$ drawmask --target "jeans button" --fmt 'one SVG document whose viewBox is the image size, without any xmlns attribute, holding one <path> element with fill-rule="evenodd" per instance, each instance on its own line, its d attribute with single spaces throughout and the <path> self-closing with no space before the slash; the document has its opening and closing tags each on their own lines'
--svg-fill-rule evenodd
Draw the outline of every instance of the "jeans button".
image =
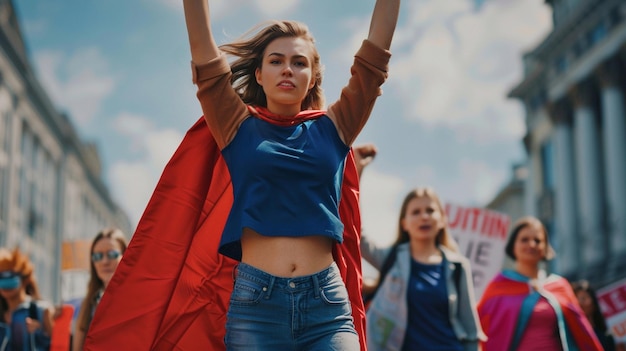
<svg viewBox="0 0 626 351">
<path fill-rule="evenodd" d="M 289 284 L 290 288 L 295 288 L 296 286 L 297 285 L 293 282 L 290 282 Z"/>
</svg>

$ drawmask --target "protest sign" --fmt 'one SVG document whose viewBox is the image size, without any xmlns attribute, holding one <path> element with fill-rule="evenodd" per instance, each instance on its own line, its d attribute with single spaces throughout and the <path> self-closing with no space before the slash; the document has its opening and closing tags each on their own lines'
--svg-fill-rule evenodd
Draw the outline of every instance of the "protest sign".
<svg viewBox="0 0 626 351">
<path fill-rule="evenodd" d="M 63 301 L 80 300 L 85 295 L 90 272 L 90 260 L 91 240 L 83 239 L 78 240 L 67 240 L 62 242 L 61 269 L 61 296 Z"/>
<path fill-rule="evenodd" d="M 597 290 L 597 296 L 600 307 L 606 321 L 607 325 L 617 342 L 626 342 L 626 279 L 621 280 L 601 289 Z"/>
<path fill-rule="evenodd" d="M 482 208 L 461 206 L 454 204 L 446 204 L 445 209 L 451 234 L 459 244 L 460 252 L 470 260 L 476 297 L 478 300 L 489 281 L 502 269 L 505 256 L 504 250 L 510 223 L 510 217 L 505 214 Z"/>
</svg>

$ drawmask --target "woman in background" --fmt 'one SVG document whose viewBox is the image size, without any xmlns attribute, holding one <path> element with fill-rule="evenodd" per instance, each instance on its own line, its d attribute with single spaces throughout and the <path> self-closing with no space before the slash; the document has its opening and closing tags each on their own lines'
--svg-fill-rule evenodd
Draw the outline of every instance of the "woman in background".
<svg viewBox="0 0 626 351">
<path fill-rule="evenodd" d="M 52 304 L 42 300 L 35 279 L 34 266 L 27 256 L 23 254 L 17 248 L 11 252 L 5 248 L 0 248 L 0 350 L 23 351 L 47 351 L 50 347 L 52 331 L 54 324 L 54 308 Z"/>
<path fill-rule="evenodd" d="M 374 295 L 367 311 L 367 338 L 368 350 L 418 350 L 425 351 L 436 350 L 477 351 L 479 339 L 484 338 L 477 316 L 470 262 L 458 252 L 457 244 L 450 235 L 444 210 L 437 194 L 431 188 L 417 188 L 407 194 L 402 204 L 398 221 L 398 234 L 394 244 L 386 249 L 378 247 L 368 239 L 365 232 L 361 238 L 362 257 L 382 273 L 378 285 L 374 290 Z M 376 149 L 371 144 L 354 147 L 355 161 L 359 172 L 369 163 L 376 153 Z"/>
<path fill-rule="evenodd" d="M 572 287 L 581 307 L 593 329 L 595 332 L 605 351 L 626 351 L 626 345 L 623 343 L 616 344 L 614 338 L 607 327 L 605 319 L 600 309 L 595 289 L 591 287 L 588 281 L 584 280 L 580 280 L 572 283 Z"/>
<path fill-rule="evenodd" d="M 521 219 L 514 225 L 505 248 L 506 255 L 515 261 L 515 269 L 502 271 L 488 284 L 478 305 L 478 311 L 482 325 L 488 339 L 483 345 L 483 351 L 519 350 L 542 351 L 566 350 L 595 351 L 603 349 L 582 311 L 568 281 L 562 277 L 554 274 L 547 275 L 541 266 L 542 262 L 552 259 L 556 255 L 549 243 L 548 234 L 543 224 L 536 218 L 528 216 Z"/>
<path fill-rule="evenodd" d="M 86 334 L 98 304 L 121 259 L 127 247 L 127 241 L 122 231 L 116 228 L 106 228 L 99 232 L 92 241 L 90 251 L 90 277 L 88 282 L 86 295 L 81 305 L 72 340 L 72 351 L 82 351 Z"/>
</svg>

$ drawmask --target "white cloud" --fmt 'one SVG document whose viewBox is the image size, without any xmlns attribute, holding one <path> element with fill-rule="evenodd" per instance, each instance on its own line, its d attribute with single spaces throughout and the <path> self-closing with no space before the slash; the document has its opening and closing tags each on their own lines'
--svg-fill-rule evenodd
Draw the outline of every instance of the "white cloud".
<svg viewBox="0 0 626 351">
<path fill-rule="evenodd" d="M 136 225 L 140 218 L 150 197 L 156 183 L 154 180 L 154 173 L 152 169 L 144 163 L 118 160 L 114 162 L 110 167 L 109 176 L 112 185 L 113 195 L 120 207 L 124 209 L 129 216 L 132 224 Z"/>
<path fill-rule="evenodd" d="M 400 202 L 406 187 L 404 181 L 397 176 L 383 173 L 370 166 L 364 171 L 360 185 L 361 189 L 360 196 L 362 224 L 369 238 L 374 242 L 380 245 L 390 245 L 395 239 L 397 218 L 399 209 Z"/>
<path fill-rule="evenodd" d="M 134 160 L 122 159 L 113 162 L 110 168 L 109 177 L 115 197 L 120 206 L 127 210 L 133 223 L 137 223 L 140 218 L 160 176 L 164 167 L 173 154 L 183 137 L 182 133 L 173 129 L 157 129 L 146 117 L 126 113 L 122 113 L 114 119 L 114 127 L 121 135 L 125 136 L 125 140 L 132 141 L 129 151 L 134 155 L 138 155 Z"/>
<path fill-rule="evenodd" d="M 373 166 L 369 166 L 364 172 L 361 182 L 361 200 L 362 222 L 369 238 L 379 245 L 389 245 L 396 239 L 397 224 L 401 203 L 405 195 L 414 187 L 432 187 L 439 195 L 442 201 L 466 206 L 487 203 L 495 194 L 494 184 L 503 184 L 510 174 L 507 170 L 492 168 L 486 162 L 479 160 L 462 159 L 454 173 L 445 175 L 437 174 L 436 168 L 431 165 L 423 165 L 416 167 L 410 177 L 402 177 L 382 172 Z"/>
<path fill-rule="evenodd" d="M 398 49 L 394 58 L 394 79 L 389 82 L 397 85 L 397 89 L 407 103 L 405 114 L 407 118 L 418 119 L 429 125 L 442 125 L 455 130 L 461 138 L 481 141 L 487 138 L 505 140 L 521 137 L 524 128 L 522 114 L 518 102 L 506 99 L 508 90 L 522 78 L 521 53 L 546 34 L 551 25 L 548 8 L 541 0 L 528 1 L 487 1 L 480 11 L 475 11 L 470 2 L 421 1 L 411 5 L 406 26 L 399 28 Z"/>
<path fill-rule="evenodd" d="M 266 16 L 273 18 L 279 18 L 286 15 L 296 8 L 300 2 L 300 0 L 274 0 L 270 1 L 264 0 L 255 0 L 254 2 L 259 12 Z"/>
<path fill-rule="evenodd" d="M 496 189 L 495 185 L 500 184 L 504 184 L 510 175 L 510 171 L 506 169 L 496 168 L 491 167 L 483 160 L 462 159 L 457 166 L 457 170 L 454 175 L 446 178 L 445 184 L 436 189 L 444 202 L 450 202 L 462 205 L 474 205 L 485 204 L 501 189 Z"/>
<path fill-rule="evenodd" d="M 65 110 L 69 111 L 71 118 L 79 125 L 83 126 L 94 119 L 98 113 L 104 101 L 115 88 L 116 81 L 108 70 L 108 64 L 100 50 L 94 47 L 81 49 L 68 56 L 57 51 L 42 51 L 37 53 L 35 60 L 40 80 L 55 104 Z"/>
</svg>

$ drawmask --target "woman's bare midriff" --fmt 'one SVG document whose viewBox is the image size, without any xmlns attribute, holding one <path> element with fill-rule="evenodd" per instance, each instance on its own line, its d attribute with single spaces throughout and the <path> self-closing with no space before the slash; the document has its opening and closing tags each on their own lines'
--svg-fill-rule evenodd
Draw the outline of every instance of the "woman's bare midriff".
<svg viewBox="0 0 626 351">
<path fill-rule="evenodd" d="M 242 253 L 242 262 L 278 277 L 294 277 L 314 274 L 329 267 L 333 263 L 332 249 L 333 239 L 319 235 L 300 237 L 282 237 L 263 236 L 248 228 L 244 228 L 241 239 Z"/>
</svg>

